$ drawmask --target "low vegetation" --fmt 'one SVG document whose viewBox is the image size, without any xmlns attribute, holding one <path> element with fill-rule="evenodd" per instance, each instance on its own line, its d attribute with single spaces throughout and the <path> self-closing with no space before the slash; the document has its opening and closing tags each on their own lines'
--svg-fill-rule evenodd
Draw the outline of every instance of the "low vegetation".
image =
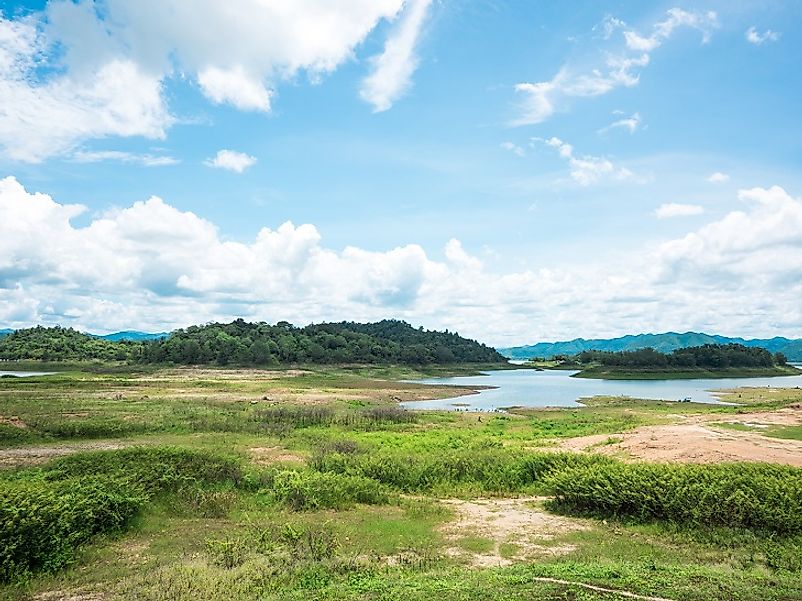
<svg viewBox="0 0 802 601">
<path fill-rule="evenodd" d="M 485 414 L 405 411 L 395 399 L 450 392 L 383 378 L 416 378 L 419 371 L 380 366 L 358 369 L 327 368 L 284 371 L 154 369 L 146 366 L 0 381 L 0 466 L 0 505 L 0 599 L 51 598 L 149 600 L 445 599 L 529 599 L 602 601 L 619 597 L 613 590 L 680 600 L 724 598 L 736 600 L 802 598 L 801 470 L 754 464 L 682 466 L 633 463 L 593 453 L 557 452 L 554 447 L 559 439 L 596 434 L 603 443 L 640 426 L 668 423 L 677 412 L 719 420 L 799 403 L 799 391 L 766 390 L 740 391 L 740 407 L 598 398 L 581 408 Z M 467 522 L 454 507 L 478 502 L 507 507 L 511 497 L 528 518 L 572 524 L 570 529 L 533 542 L 515 528 L 501 540 Z M 477 562 L 496 555 L 501 564 Z"/>
</svg>

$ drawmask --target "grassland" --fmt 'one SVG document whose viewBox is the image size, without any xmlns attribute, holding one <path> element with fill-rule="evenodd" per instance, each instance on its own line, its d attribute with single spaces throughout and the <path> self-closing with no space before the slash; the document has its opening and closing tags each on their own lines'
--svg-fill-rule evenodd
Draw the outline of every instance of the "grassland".
<svg viewBox="0 0 802 601">
<path fill-rule="evenodd" d="M 0 380 L 0 521 L 3 533 L 0 598 L 11 599 L 402 599 L 620 599 L 616 591 L 669 599 L 802 599 L 801 477 L 799 469 L 761 464 L 729 464 L 714 468 L 636 463 L 601 453 L 638 430 L 672 426 L 681 418 L 713 424 L 757 423 L 781 414 L 770 426 L 732 434 L 757 437 L 793 430 L 802 391 L 756 389 L 731 393 L 738 406 L 682 404 L 612 398 L 593 398 L 584 408 L 487 414 L 400 411 L 396 401 L 453 396 L 454 390 L 403 383 L 423 373 L 397 368 L 310 369 L 282 371 L 72 368 L 50 377 Z M 586 453 L 559 452 L 561 443 L 579 437 L 599 437 L 600 444 Z"/>
</svg>

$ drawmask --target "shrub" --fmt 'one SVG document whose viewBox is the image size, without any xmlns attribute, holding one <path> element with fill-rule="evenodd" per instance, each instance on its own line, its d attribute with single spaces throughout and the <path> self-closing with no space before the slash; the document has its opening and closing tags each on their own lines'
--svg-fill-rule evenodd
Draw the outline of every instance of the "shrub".
<svg viewBox="0 0 802 601">
<path fill-rule="evenodd" d="M 503 449 L 465 449 L 446 451 L 435 454 L 413 454 L 396 451 L 350 454 L 339 453 L 324 449 L 310 459 L 310 466 L 321 472 L 366 477 L 407 492 L 426 491 L 439 487 L 450 487 L 463 484 L 475 485 L 487 491 L 498 492 L 522 491 L 542 484 L 548 475 L 555 471 L 571 466 L 583 466 L 605 464 L 613 460 L 599 456 L 562 453 L 517 453 Z"/>
<path fill-rule="evenodd" d="M 284 504 L 294 510 L 325 509 L 337 509 L 349 507 L 355 503 L 376 504 L 388 503 L 389 499 L 387 492 L 378 482 L 365 477 L 307 471 L 282 470 L 274 473 L 272 495 L 275 500 Z"/>
<path fill-rule="evenodd" d="M 145 500 L 143 493 L 121 481 L 106 477 L 68 479 L 55 483 L 41 481 L 0 482 L 0 581 L 10 581 L 26 577 L 30 572 L 38 570 L 52 571 L 70 562 L 77 547 L 98 533 L 120 531 L 126 526 Z"/>
<path fill-rule="evenodd" d="M 790 467 L 762 464 L 684 465 L 610 463 L 581 469 L 566 469 L 553 474 L 550 484 L 555 496 L 552 507 L 569 512 L 609 517 L 628 518 L 640 521 L 665 520 L 679 524 L 700 526 L 715 525 L 741 527 L 784 534 L 802 533 L 802 470 Z"/>
<path fill-rule="evenodd" d="M 218 515 L 226 511 L 232 497 L 225 491 L 203 492 L 200 486 L 240 480 L 239 466 L 232 460 L 207 453 L 171 448 L 134 448 L 123 450 L 82 453 L 57 459 L 45 468 L 12 473 L 0 480 L 0 581 L 21 580 L 35 571 L 53 571 L 72 561 L 78 547 L 98 534 L 122 531 L 147 501 L 155 495 L 170 490 L 196 491 L 195 495 L 187 495 L 188 501 L 207 513 Z"/>
</svg>

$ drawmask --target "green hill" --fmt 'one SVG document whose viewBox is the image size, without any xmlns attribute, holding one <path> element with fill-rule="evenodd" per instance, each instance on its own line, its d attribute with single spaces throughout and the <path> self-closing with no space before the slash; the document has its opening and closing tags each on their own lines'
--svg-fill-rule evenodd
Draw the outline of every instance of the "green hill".
<svg viewBox="0 0 802 601">
<path fill-rule="evenodd" d="M 764 348 L 772 353 L 781 352 L 791 361 L 802 361 L 802 339 L 790 339 L 782 337 L 767 339 L 751 339 L 735 338 L 692 332 L 681 333 L 669 332 L 660 334 L 640 334 L 608 339 L 589 339 L 579 338 L 568 341 L 554 342 L 544 342 L 531 345 L 498 349 L 500 353 L 511 359 L 523 360 L 535 357 L 552 358 L 558 355 L 574 355 L 583 351 L 597 350 L 614 352 L 631 351 L 648 348 L 664 353 L 669 353 L 677 349 L 702 346 L 706 344 L 739 344 L 749 347 L 757 347 Z"/>
<path fill-rule="evenodd" d="M 261 366 L 300 363 L 325 364 L 398 364 L 415 365 L 476 363 L 503 364 L 507 360 L 492 348 L 450 332 L 432 331 L 413 327 L 404 321 L 390 320 L 364 324 L 351 322 L 314 324 L 299 328 L 285 322 L 272 325 L 265 323 L 248 323 L 241 319 L 227 324 L 215 323 L 177 330 L 163 337 L 135 340 L 125 338 L 110 340 L 61 327 L 40 327 L 18 330 L 0 339 L 0 359 L 11 360 L 76 361 L 124 361 L 140 363 L 239 365 Z"/>
</svg>

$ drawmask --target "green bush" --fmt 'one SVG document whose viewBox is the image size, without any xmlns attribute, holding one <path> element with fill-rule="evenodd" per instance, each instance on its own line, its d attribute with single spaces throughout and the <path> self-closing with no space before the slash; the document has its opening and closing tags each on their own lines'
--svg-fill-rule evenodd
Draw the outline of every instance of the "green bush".
<svg viewBox="0 0 802 601">
<path fill-rule="evenodd" d="M 277 501 L 286 505 L 294 510 L 327 509 L 338 509 L 350 507 L 355 503 L 374 504 L 381 504 L 389 502 L 389 497 L 383 486 L 376 481 L 365 477 L 307 471 L 282 470 L 275 473 L 272 484 L 272 497 Z"/>
<path fill-rule="evenodd" d="M 41 480 L 0 482 L 0 581 L 10 581 L 26 577 L 30 572 L 39 570 L 52 571 L 70 562 L 77 547 L 99 533 L 120 531 L 126 526 L 146 499 L 141 491 L 119 480 L 106 477 L 68 479 L 54 483 Z"/>
<path fill-rule="evenodd" d="M 135 483 L 150 493 L 166 490 L 173 490 L 198 483 L 217 483 L 227 481 L 238 483 L 243 478 L 240 466 L 236 460 L 206 452 L 170 447 L 133 447 L 114 451 L 78 453 L 57 459 L 49 464 L 44 473 L 46 479 L 52 480 L 93 475 L 114 475 L 127 481 Z"/>
<path fill-rule="evenodd" d="M 205 485 L 239 481 L 241 475 L 238 465 L 232 460 L 207 453 L 171 448 L 133 448 L 117 451 L 87 452 L 57 459 L 44 468 L 11 473 L 0 479 L 0 581 L 22 580 L 35 571 L 53 571 L 70 562 L 79 546 L 98 534 L 119 532 L 124 529 L 145 503 L 155 495 L 167 491 L 188 490 L 187 501 L 206 514 L 219 515 L 226 512 L 232 500 L 226 490 L 205 492 L 200 488 Z"/>
<path fill-rule="evenodd" d="M 740 527 L 786 534 L 802 533 L 802 469 L 764 464 L 681 465 L 611 463 L 606 465 L 588 466 L 582 469 L 568 469 L 557 472 L 551 477 L 550 485 L 555 497 L 551 506 L 568 512 L 608 517 L 629 518 L 640 521 L 665 520 L 679 524 L 700 526 L 717 525 Z"/>
<path fill-rule="evenodd" d="M 490 492 L 511 492 L 527 490 L 542 485 L 547 476 L 555 471 L 571 467 L 605 465 L 613 460 L 599 456 L 564 453 L 518 453 L 502 449 L 461 449 L 428 454 L 418 454 L 390 451 L 355 453 L 342 453 L 325 450 L 311 458 L 310 465 L 316 470 L 326 473 L 335 473 L 366 477 L 406 492 L 428 491 L 438 487 L 452 487 L 457 485 L 470 484 Z"/>
</svg>

